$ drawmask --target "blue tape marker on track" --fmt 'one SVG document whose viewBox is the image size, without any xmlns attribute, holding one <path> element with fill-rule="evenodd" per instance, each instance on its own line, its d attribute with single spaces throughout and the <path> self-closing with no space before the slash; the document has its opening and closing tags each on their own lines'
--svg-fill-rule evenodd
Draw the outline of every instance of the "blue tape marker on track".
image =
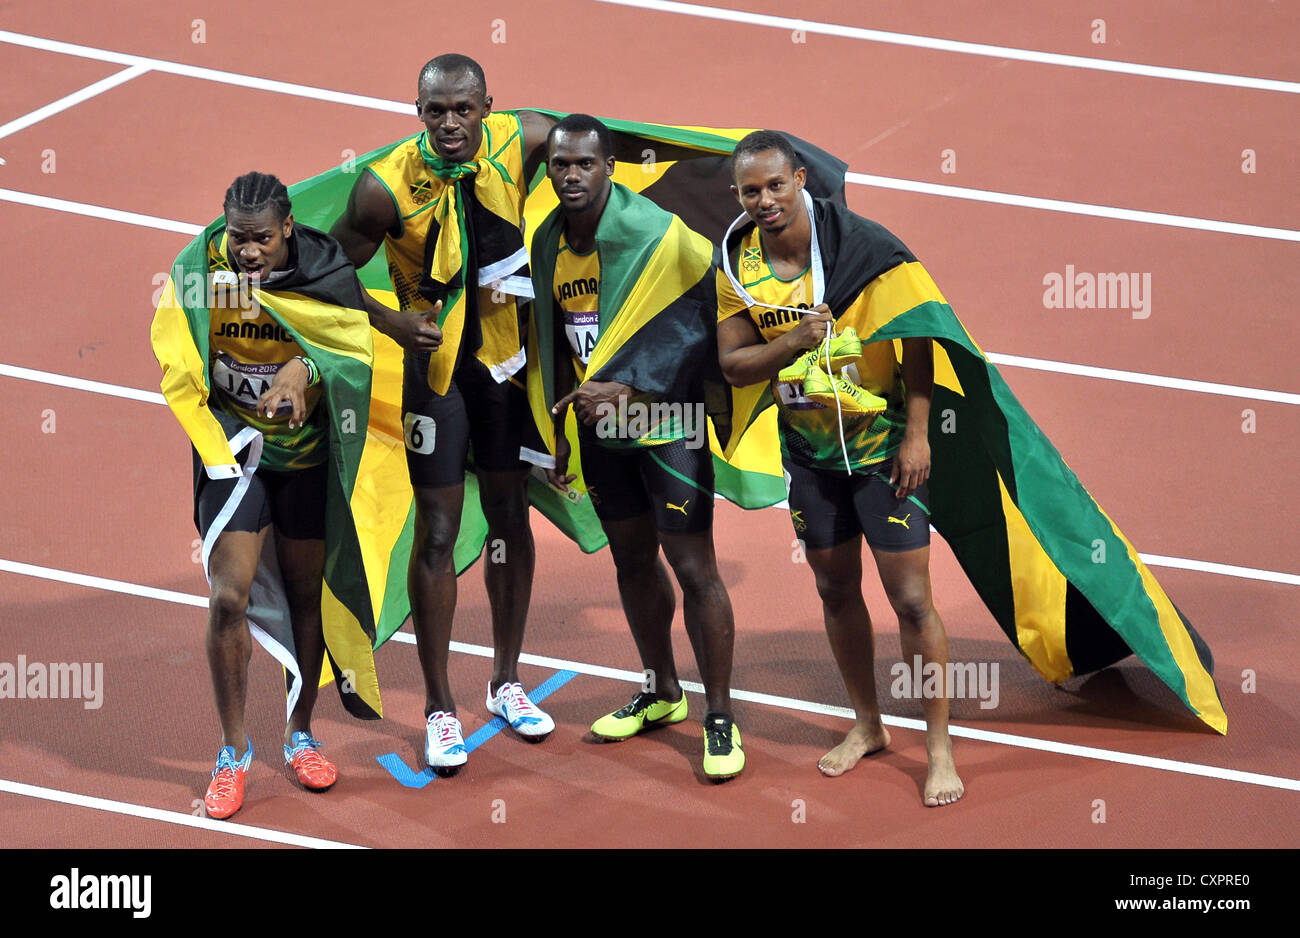
<svg viewBox="0 0 1300 938">
<path fill-rule="evenodd" d="M 422 789 L 438 777 L 430 767 L 418 772 L 409 767 L 397 753 L 388 753 L 376 757 L 378 763 L 404 787 Z M 471 753 L 507 727 L 505 721 L 495 716 L 491 721 L 474 732 L 465 742 L 467 753 Z M 577 676 L 578 672 L 570 670 L 561 670 L 550 677 L 528 695 L 536 703 L 545 698 Z"/>
</svg>

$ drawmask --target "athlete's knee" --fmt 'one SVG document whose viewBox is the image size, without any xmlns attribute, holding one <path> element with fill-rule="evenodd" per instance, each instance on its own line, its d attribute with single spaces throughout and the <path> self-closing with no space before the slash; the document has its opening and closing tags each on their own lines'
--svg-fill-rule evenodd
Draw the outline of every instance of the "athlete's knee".
<svg viewBox="0 0 1300 938">
<path fill-rule="evenodd" d="M 668 559 L 682 592 L 687 599 L 708 597 L 719 591 L 725 591 L 715 563 L 711 554 L 703 552 L 692 552 L 685 554 L 668 554 Z"/>
<path fill-rule="evenodd" d="M 637 549 L 622 551 L 613 555 L 614 562 L 617 574 L 620 579 L 637 578 L 655 573 L 659 566 L 658 550 L 649 550 Z"/>
<path fill-rule="evenodd" d="M 860 579 L 843 578 L 828 574 L 819 574 L 816 579 L 817 591 L 826 612 L 836 614 L 858 603 L 863 603 Z"/>
<path fill-rule="evenodd" d="M 525 490 L 522 485 L 516 484 L 481 488 L 480 493 L 480 501 L 486 521 L 494 533 L 503 534 L 526 531 L 529 526 L 529 513 Z"/>
<path fill-rule="evenodd" d="M 449 562 L 454 550 L 459 531 L 459 518 L 454 519 L 442 514 L 431 514 L 418 519 L 415 530 L 415 536 L 411 554 L 420 563 L 439 568 Z"/>
<path fill-rule="evenodd" d="M 224 632 L 237 628 L 243 621 L 249 602 L 249 590 L 236 585 L 217 582 L 213 585 L 209 605 L 210 613 L 210 624 L 213 631 Z"/>
<path fill-rule="evenodd" d="M 901 630 L 918 632 L 922 630 L 933 612 L 933 605 L 929 590 L 922 585 L 909 584 L 888 591 L 889 601 L 898 618 Z"/>
</svg>

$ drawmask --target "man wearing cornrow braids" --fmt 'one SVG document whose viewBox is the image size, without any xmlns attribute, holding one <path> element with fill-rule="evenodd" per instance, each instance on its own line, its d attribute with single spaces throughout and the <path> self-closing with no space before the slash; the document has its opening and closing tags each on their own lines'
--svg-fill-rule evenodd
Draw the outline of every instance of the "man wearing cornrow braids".
<svg viewBox="0 0 1300 938">
<path fill-rule="evenodd" d="M 523 201 L 553 119 L 533 112 L 494 114 L 481 66 L 465 56 L 447 53 L 429 61 L 420 71 L 415 107 L 426 130 L 359 174 L 345 211 L 330 230 L 358 269 L 384 246 L 399 311 L 368 299 L 372 324 L 404 347 L 403 419 L 410 476 L 415 494 L 415 540 L 407 578 L 413 623 L 426 690 L 426 762 L 442 774 L 453 774 L 468 758 L 446 670 L 458 589 L 453 554 L 460 528 L 468 455 L 471 451 L 494 561 L 484 571 L 492 618 L 494 657 L 486 707 L 531 742 L 545 738 L 554 728 L 553 720 L 530 701 L 519 681 L 518 668 L 534 570 L 534 548 L 525 489 L 529 466 L 519 459 L 528 406 L 518 373 L 524 362 L 521 317 L 524 302 L 531 294 L 521 231 Z"/>
<path fill-rule="evenodd" d="M 294 223 L 287 189 L 276 177 L 254 172 L 237 178 L 224 196 L 225 225 L 208 239 L 205 275 L 214 283 L 208 302 L 206 343 L 193 341 L 182 322 L 165 318 L 162 304 L 153 327 L 154 348 L 164 371 L 163 392 L 194 445 L 195 518 L 202 537 L 211 592 L 207 622 L 206 649 L 222 732 L 222 745 L 204 802 L 210 816 L 224 820 L 240 809 L 253 750 L 244 726 L 250 653 L 250 594 L 263 573 L 264 549 L 270 530 L 290 619 L 292 652 L 278 644 L 275 655 L 287 668 L 296 663 L 296 695 L 284 735 L 284 756 L 303 786 L 316 792 L 330 788 L 337 779 L 337 768 L 322 755 L 310 727 L 325 650 L 321 606 L 326 530 L 325 506 L 331 448 L 327 399 L 323 397 L 320 370 L 292 335 L 259 301 L 259 291 L 308 291 L 328 275 L 341 286 L 348 307 L 332 308 L 341 317 L 354 310 L 364 330 L 360 283 L 336 242 L 324 233 Z M 192 364 L 188 356 L 206 347 L 208 354 L 203 365 Z M 233 460 L 246 448 L 251 476 Z M 216 284 L 237 282 L 241 285 L 218 293 Z M 210 395 L 195 397 L 201 381 Z"/>
</svg>

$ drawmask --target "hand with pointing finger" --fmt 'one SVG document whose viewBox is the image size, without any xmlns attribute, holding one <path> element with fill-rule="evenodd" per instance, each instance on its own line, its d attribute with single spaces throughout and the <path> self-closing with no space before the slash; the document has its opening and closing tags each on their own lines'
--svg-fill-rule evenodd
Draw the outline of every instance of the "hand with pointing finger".
<svg viewBox="0 0 1300 938">
<path fill-rule="evenodd" d="M 442 301 L 437 301 L 429 311 L 423 313 L 401 312 L 394 312 L 388 317 L 386 333 L 406 350 L 432 352 L 438 349 L 442 341 L 442 333 L 437 324 L 437 319 L 443 305 Z"/>
<path fill-rule="evenodd" d="M 588 426 L 593 426 L 601 417 L 610 412 L 601 405 L 607 405 L 617 410 L 620 398 L 625 398 L 635 393 L 634 389 L 622 383 L 612 382 L 587 381 L 556 403 L 552 410 L 552 414 L 562 414 L 565 407 L 572 403 L 575 414 L 579 421 Z"/>
</svg>

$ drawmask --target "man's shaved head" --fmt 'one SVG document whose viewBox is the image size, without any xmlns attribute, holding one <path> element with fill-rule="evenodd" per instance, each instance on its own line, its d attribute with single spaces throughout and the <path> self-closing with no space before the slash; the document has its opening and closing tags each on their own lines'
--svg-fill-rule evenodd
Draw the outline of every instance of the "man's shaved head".
<svg viewBox="0 0 1300 938">
<path fill-rule="evenodd" d="M 428 85 L 432 83 L 438 74 L 455 75 L 467 73 L 473 78 L 479 92 L 486 95 L 486 82 L 482 67 L 473 59 L 461 54 L 447 53 L 434 58 L 425 64 L 420 73 L 417 92 L 423 92 Z"/>
</svg>

